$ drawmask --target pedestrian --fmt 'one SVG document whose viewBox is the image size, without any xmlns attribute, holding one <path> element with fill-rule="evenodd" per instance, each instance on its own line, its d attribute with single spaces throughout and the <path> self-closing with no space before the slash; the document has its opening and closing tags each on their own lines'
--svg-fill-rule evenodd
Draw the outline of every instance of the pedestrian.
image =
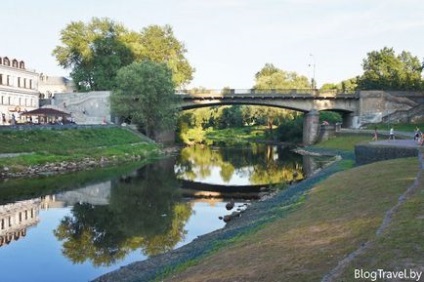
<svg viewBox="0 0 424 282">
<path fill-rule="evenodd" d="M 374 130 L 374 135 L 372 139 L 372 141 L 377 141 L 378 140 L 378 136 L 377 125 Z"/>
<path fill-rule="evenodd" d="M 418 140 L 418 144 L 421 146 L 423 146 L 424 140 L 424 133 L 422 132 L 420 132 L 421 135 L 419 139 Z"/>
<path fill-rule="evenodd" d="M 419 137 L 420 139 L 421 134 L 420 133 L 420 129 L 417 127 L 416 126 L 414 137 L 414 141 L 418 141 Z"/>
<path fill-rule="evenodd" d="M 394 130 L 393 126 L 392 126 L 389 131 L 389 140 L 395 140 Z"/>
</svg>

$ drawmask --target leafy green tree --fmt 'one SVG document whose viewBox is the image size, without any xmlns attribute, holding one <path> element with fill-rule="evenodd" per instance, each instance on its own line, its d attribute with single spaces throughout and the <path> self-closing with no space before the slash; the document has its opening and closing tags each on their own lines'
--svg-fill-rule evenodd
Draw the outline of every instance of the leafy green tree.
<svg viewBox="0 0 424 282">
<path fill-rule="evenodd" d="M 320 89 L 320 92 L 331 91 L 335 90 L 339 90 L 339 86 L 337 84 L 331 83 L 326 83 L 322 85 Z"/>
<path fill-rule="evenodd" d="M 220 129 L 232 127 L 242 127 L 243 125 L 243 118 L 240 106 L 232 106 L 230 107 L 224 108 L 221 115 L 219 125 L 220 123 Z"/>
<path fill-rule="evenodd" d="M 268 90 L 275 89 L 306 89 L 310 88 L 310 85 L 307 76 L 300 75 L 295 72 L 288 72 L 277 68 L 272 64 L 267 63 L 260 71 L 256 73 L 255 78 L 255 82 L 254 89 Z"/>
<path fill-rule="evenodd" d="M 277 132 L 278 138 L 280 141 L 289 142 L 300 142 L 302 141 L 303 131 L 303 122 L 304 118 L 302 114 L 296 117 L 297 118 L 283 120 L 281 124 L 278 127 Z"/>
<path fill-rule="evenodd" d="M 173 129 L 175 128 L 178 110 L 177 106 L 179 99 L 178 95 L 174 95 L 174 85 L 171 72 L 164 64 L 155 63 L 150 61 L 144 61 L 139 63 L 135 62 L 119 70 L 116 78 L 117 86 L 113 91 L 110 97 L 112 112 L 119 116 L 127 118 L 130 122 L 139 125 L 141 129 L 145 132 L 147 136 L 154 138 L 156 132 Z"/>
<path fill-rule="evenodd" d="M 319 114 L 319 118 L 320 122 L 324 122 L 325 121 L 331 124 L 339 123 L 342 122 L 342 117 L 339 113 L 332 111 L 320 111 Z"/>
<path fill-rule="evenodd" d="M 90 49 L 92 50 L 92 55 L 91 59 L 85 59 L 82 63 L 75 66 L 71 73 L 71 76 L 76 83 L 77 87 L 80 91 L 99 90 L 111 90 L 115 85 L 115 79 L 117 71 L 122 67 L 127 65 L 134 61 L 134 57 L 130 49 L 119 41 L 117 39 L 115 34 L 110 34 L 109 36 L 102 38 L 95 39 Z"/>
<path fill-rule="evenodd" d="M 100 57 L 105 56 L 113 56 L 109 59 L 113 64 L 112 68 L 114 71 L 122 65 L 128 64 L 129 51 L 120 41 L 121 37 L 129 32 L 124 26 L 106 18 L 94 18 L 87 24 L 81 21 L 75 22 L 71 22 L 66 28 L 61 31 L 61 38 L 62 46 L 58 46 L 53 50 L 53 54 L 58 61 L 60 66 L 72 69 L 71 75 L 78 90 L 82 91 L 97 90 L 104 90 L 108 86 L 96 81 L 101 72 L 105 72 L 104 68 L 104 64 L 97 65 L 98 61 L 102 62 Z M 113 80 L 114 76 L 101 78 L 102 81 Z M 122 62 L 120 58 L 121 52 L 123 56 Z"/>
<path fill-rule="evenodd" d="M 268 90 L 277 89 L 305 89 L 310 88 L 309 82 L 306 76 L 299 75 L 294 72 L 287 72 L 283 70 L 277 68 L 272 64 L 267 63 L 260 71 L 256 73 L 255 78 L 255 82 L 254 89 Z M 266 118 L 269 130 L 272 134 L 272 128 L 275 123 L 283 118 L 288 115 L 293 116 L 292 111 L 273 108 L 271 107 L 265 107 L 261 109 L 262 116 Z"/>
<path fill-rule="evenodd" d="M 187 51 L 182 43 L 176 39 L 171 26 L 167 25 L 163 27 L 156 25 L 145 27 L 141 32 L 139 41 L 143 47 L 136 54 L 138 60 L 149 60 L 160 63 L 164 62 L 173 73 L 173 80 L 176 86 L 181 86 L 191 81 L 194 70 L 190 65 L 188 61 L 184 56 Z"/>
<path fill-rule="evenodd" d="M 354 92 L 358 89 L 358 85 L 357 82 L 358 78 L 356 77 L 354 78 L 348 79 L 341 82 L 340 85 L 340 89 L 342 93 L 350 93 Z"/>
<path fill-rule="evenodd" d="M 171 27 L 167 25 L 163 27 L 154 25 L 145 28 L 140 32 L 130 31 L 122 25 L 107 18 L 93 18 L 87 23 L 80 21 L 70 23 L 61 32 L 60 38 L 62 45 L 56 47 L 52 52 L 61 67 L 71 69 L 71 75 L 79 91 L 102 90 L 110 90 L 118 69 L 135 61 L 149 60 L 160 63 L 165 63 L 172 72 L 174 84 L 179 86 L 190 81 L 194 70 L 184 56 L 186 52 L 184 45 L 175 38 Z"/>
<path fill-rule="evenodd" d="M 364 71 L 363 75 L 358 78 L 358 88 L 362 90 L 378 89 L 379 90 L 419 90 L 422 85 L 422 78 L 421 74 L 423 69 L 422 65 L 417 57 L 413 56 L 408 52 L 404 51 L 398 56 L 392 48 L 385 47 L 379 51 L 373 51 L 368 53 L 366 58 L 363 61 L 363 67 Z"/>
</svg>

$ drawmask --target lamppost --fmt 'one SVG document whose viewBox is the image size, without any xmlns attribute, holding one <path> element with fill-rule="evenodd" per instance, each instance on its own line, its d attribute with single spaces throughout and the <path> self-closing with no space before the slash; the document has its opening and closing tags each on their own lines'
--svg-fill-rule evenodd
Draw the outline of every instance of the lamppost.
<svg viewBox="0 0 424 282">
<path fill-rule="evenodd" d="M 312 64 L 307 65 L 310 67 L 312 66 L 313 70 L 313 74 L 311 80 L 311 86 L 314 91 L 316 87 L 315 74 L 315 69 L 316 65 L 315 58 L 313 54 L 309 54 L 309 55 L 312 59 Z"/>
</svg>

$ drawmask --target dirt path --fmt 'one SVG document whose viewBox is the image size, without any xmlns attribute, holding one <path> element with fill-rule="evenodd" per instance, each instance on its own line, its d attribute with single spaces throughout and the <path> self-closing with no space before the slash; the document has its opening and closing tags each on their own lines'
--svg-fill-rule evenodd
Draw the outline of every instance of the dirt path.
<svg viewBox="0 0 424 282">
<path fill-rule="evenodd" d="M 394 214 L 398 211 L 402 204 L 421 187 L 424 185 L 424 183 L 420 183 L 420 179 L 424 172 L 424 164 L 423 153 L 419 151 L 418 157 L 420 164 L 420 169 L 413 184 L 398 198 L 398 202 L 390 209 L 386 213 L 382 223 L 376 232 L 376 236 L 380 237 L 387 228 L 392 221 Z M 358 249 L 346 256 L 343 260 L 339 261 L 338 265 L 323 277 L 322 282 L 328 282 L 339 281 L 340 277 L 347 267 L 351 264 L 354 259 L 360 255 L 365 253 L 372 247 L 373 243 L 372 241 L 368 241 L 360 246 Z M 396 141 L 398 146 L 406 146 L 417 147 L 415 140 L 399 140 L 403 142 Z M 393 145 L 393 140 L 389 141 L 380 141 L 377 143 L 382 144 L 388 143 Z"/>
</svg>

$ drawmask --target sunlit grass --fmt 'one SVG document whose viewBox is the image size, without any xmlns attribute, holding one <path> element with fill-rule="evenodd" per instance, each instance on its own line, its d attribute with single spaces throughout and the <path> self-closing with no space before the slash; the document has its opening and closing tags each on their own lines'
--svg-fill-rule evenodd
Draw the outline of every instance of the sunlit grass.
<svg viewBox="0 0 424 282">
<path fill-rule="evenodd" d="M 373 141 L 372 140 L 373 136 L 369 135 L 355 134 L 349 135 L 345 134 L 341 134 L 322 142 L 315 145 L 315 146 L 320 148 L 324 148 L 340 150 L 349 151 L 353 151 L 355 146 L 356 145 L 360 143 Z"/>
<path fill-rule="evenodd" d="M 264 126 L 245 126 L 247 127 L 235 128 L 230 128 L 218 130 L 215 130 L 207 132 L 206 137 L 211 140 L 215 141 L 230 142 L 243 142 L 257 140 L 263 140 L 267 139 L 266 133 L 268 128 Z"/>
<path fill-rule="evenodd" d="M 168 281 L 181 281 L 189 278 L 193 281 L 202 281 L 212 276 L 218 281 L 319 281 L 346 256 L 368 241 L 376 240 L 376 231 L 381 224 L 386 212 L 397 203 L 399 197 L 413 182 L 418 170 L 418 158 L 408 158 L 385 161 L 354 168 L 334 175 L 315 186 L 307 195 L 305 200 L 286 216 L 271 222 L 256 232 L 234 241 L 231 245 L 217 251 L 212 255 L 200 261 L 197 265 L 190 267 Z M 403 269 L 416 258 L 420 264 L 424 260 L 421 255 L 424 245 L 422 237 L 424 211 L 421 204 L 424 199 L 423 190 L 406 204 L 394 218 L 391 227 L 381 238 L 377 239 L 382 245 L 375 250 L 371 249 L 366 253 L 370 261 L 375 261 L 376 266 L 387 258 L 391 258 L 392 269 Z M 350 272 L 341 281 L 353 281 Z"/>
<path fill-rule="evenodd" d="M 126 130 L 119 128 L 101 128 L 97 129 L 90 129 L 48 130 L 24 131 L 12 131 L 0 132 L 0 137 L 6 146 L 0 146 L 0 153 L 30 153 L 1 159 L 0 167 L 6 167 L 13 172 L 21 171 L 25 167 L 49 163 L 72 162 L 79 162 L 88 158 L 95 160 L 102 158 L 113 158 L 113 162 L 127 161 L 133 157 L 138 159 L 150 156 L 158 155 L 159 150 L 156 144 L 146 142 L 142 140 L 136 135 Z"/>
<path fill-rule="evenodd" d="M 0 153 L 38 152 L 43 151 L 48 152 L 52 152 L 56 154 L 66 154 L 70 151 L 76 148 L 81 149 L 87 149 L 102 146 L 107 146 L 140 142 L 140 139 L 134 134 L 120 128 L 96 128 L 94 129 L 73 129 L 57 130 L 9 131 L 0 131 L 0 139 L 2 143 L 0 147 Z"/>
</svg>

